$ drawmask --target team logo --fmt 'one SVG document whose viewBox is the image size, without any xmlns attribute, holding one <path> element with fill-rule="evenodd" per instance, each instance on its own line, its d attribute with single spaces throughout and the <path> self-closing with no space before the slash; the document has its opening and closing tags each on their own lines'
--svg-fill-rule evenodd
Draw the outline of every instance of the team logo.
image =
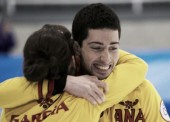
<svg viewBox="0 0 170 122">
<path fill-rule="evenodd" d="M 137 108 L 136 106 L 139 102 L 139 99 L 135 99 L 134 101 L 128 101 L 130 100 L 120 102 L 119 104 L 125 107 L 123 108 L 125 109 L 118 108 L 120 109 L 115 109 L 115 113 L 114 118 L 116 122 L 140 122 L 138 121 L 143 122 L 145 122 L 144 115 L 141 108 Z"/>
<path fill-rule="evenodd" d="M 138 105 L 136 104 L 140 101 L 137 99 L 134 101 L 130 101 L 120 102 L 119 104 L 124 106 L 129 109 L 132 108 L 134 107 L 132 106 Z"/>
<path fill-rule="evenodd" d="M 161 115 L 163 118 L 164 119 L 169 122 L 170 122 L 170 118 L 167 111 L 163 101 L 161 101 L 160 107 L 160 111 Z"/>
</svg>

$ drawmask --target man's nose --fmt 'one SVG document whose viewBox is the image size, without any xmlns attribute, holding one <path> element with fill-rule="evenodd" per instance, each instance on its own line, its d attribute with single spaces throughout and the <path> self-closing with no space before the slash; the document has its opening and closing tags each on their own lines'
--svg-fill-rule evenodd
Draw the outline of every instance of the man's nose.
<svg viewBox="0 0 170 122">
<path fill-rule="evenodd" d="M 107 51 L 103 51 L 100 57 L 100 59 L 103 63 L 108 64 L 111 62 L 111 56 L 109 52 L 110 51 L 105 50 Z"/>
</svg>

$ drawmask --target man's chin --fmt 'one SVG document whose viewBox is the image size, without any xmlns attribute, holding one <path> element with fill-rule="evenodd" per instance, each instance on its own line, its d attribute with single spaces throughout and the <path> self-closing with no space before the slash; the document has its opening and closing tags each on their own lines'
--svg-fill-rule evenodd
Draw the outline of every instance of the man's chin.
<svg viewBox="0 0 170 122">
<path fill-rule="evenodd" d="M 99 80 L 103 80 L 107 78 L 109 75 L 110 74 L 105 75 L 107 74 L 103 75 L 102 75 L 96 74 L 98 75 L 94 75 L 97 76 Z"/>
</svg>

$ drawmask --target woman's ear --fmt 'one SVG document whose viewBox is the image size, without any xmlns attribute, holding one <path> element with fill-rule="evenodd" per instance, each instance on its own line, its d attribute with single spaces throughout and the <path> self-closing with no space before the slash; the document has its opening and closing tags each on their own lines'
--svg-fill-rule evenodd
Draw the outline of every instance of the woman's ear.
<svg viewBox="0 0 170 122">
<path fill-rule="evenodd" d="M 78 42 L 74 41 L 73 45 L 73 49 L 76 57 L 76 55 L 79 56 L 80 56 L 81 52 L 80 45 L 79 46 Z"/>
</svg>

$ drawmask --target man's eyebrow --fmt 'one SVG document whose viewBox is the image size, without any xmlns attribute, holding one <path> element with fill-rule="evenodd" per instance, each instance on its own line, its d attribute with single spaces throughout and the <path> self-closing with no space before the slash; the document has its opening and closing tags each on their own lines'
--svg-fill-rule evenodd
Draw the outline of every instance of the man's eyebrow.
<svg viewBox="0 0 170 122">
<path fill-rule="evenodd" d="M 103 45 L 103 43 L 99 42 L 90 42 L 87 44 L 91 45 L 89 44 L 96 44 Z"/>
<path fill-rule="evenodd" d="M 119 44 L 119 42 L 112 42 L 110 43 L 111 45 L 115 44 Z"/>
<path fill-rule="evenodd" d="M 90 42 L 87 44 L 91 45 L 89 44 L 96 44 L 103 45 L 103 43 L 99 42 Z M 117 44 L 119 44 L 119 42 L 111 42 L 110 45 Z"/>
</svg>

